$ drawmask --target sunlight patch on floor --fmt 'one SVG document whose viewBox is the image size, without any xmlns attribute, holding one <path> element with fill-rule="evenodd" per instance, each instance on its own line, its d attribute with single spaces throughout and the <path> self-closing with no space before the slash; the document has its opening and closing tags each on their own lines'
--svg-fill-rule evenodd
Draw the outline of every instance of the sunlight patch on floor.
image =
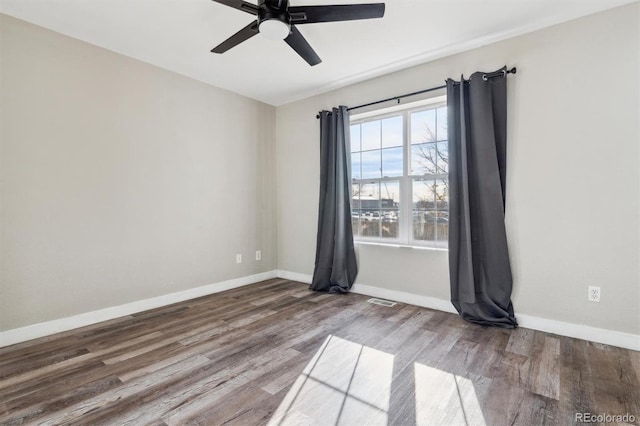
<svg viewBox="0 0 640 426">
<path fill-rule="evenodd" d="M 269 425 L 297 425 L 304 424 L 341 425 L 365 424 L 372 425 L 387 425 L 394 356 L 378 350 L 330 335 L 298 378 L 270 420 Z"/>
<path fill-rule="evenodd" d="M 473 382 L 469 379 L 414 362 L 416 422 L 417 425 L 470 425 L 487 426 L 476 394 Z"/>
</svg>

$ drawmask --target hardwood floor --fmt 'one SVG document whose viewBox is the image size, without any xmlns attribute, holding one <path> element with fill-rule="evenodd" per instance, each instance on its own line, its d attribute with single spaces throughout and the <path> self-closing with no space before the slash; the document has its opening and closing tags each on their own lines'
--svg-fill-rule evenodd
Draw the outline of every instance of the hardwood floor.
<svg viewBox="0 0 640 426">
<path fill-rule="evenodd" d="M 576 413 L 635 415 L 635 425 L 640 417 L 640 353 L 525 329 L 507 330 L 482 327 L 462 321 L 459 316 L 403 304 L 387 307 L 367 303 L 368 297 L 354 294 L 332 295 L 313 293 L 304 285 L 284 280 L 268 281 L 0 349 L 0 424 L 141 424 L 164 425 L 194 424 L 231 425 L 285 424 L 498 425 L 574 424 Z"/>
</svg>

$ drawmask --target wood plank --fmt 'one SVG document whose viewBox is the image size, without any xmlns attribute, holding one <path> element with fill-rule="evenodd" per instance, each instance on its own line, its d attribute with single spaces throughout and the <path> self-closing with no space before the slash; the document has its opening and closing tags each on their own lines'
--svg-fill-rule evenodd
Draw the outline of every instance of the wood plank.
<svg viewBox="0 0 640 426">
<path fill-rule="evenodd" d="M 560 343 L 559 339 L 555 336 L 540 333 L 536 333 L 534 340 L 534 355 L 530 364 L 529 381 L 531 391 L 555 400 L 559 399 L 560 378 L 559 373 L 560 364 L 559 366 Z"/>
<path fill-rule="evenodd" d="M 533 330 L 522 328 L 517 328 L 510 333 L 510 337 L 507 346 L 505 350 L 509 352 L 525 356 L 529 356 L 531 352 L 533 344 L 533 340 L 535 332 Z"/>
</svg>

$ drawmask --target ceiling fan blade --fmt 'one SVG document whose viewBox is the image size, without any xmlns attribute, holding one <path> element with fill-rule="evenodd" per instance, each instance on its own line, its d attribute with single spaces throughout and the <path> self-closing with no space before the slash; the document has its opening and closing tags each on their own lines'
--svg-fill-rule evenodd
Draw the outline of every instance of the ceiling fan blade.
<svg viewBox="0 0 640 426">
<path fill-rule="evenodd" d="M 373 3 L 371 4 L 331 5 L 315 6 L 291 6 L 288 10 L 291 17 L 291 22 L 297 24 L 304 24 L 324 22 L 344 21 L 353 20 L 380 18 L 384 16 L 385 10 L 385 3 Z"/>
<path fill-rule="evenodd" d="M 258 15 L 258 6 L 241 0 L 212 0 L 218 3 L 231 7 L 254 15 Z"/>
<path fill-rule="evenodd" d="M 292 25 L 290 34 L 284 41 L 304 59 L 310 64 L 308 65 L 314 66 L 322 62 L 322 61 L 300 32 Z"/>
<path fill-rule="evenodd" d="M 212 53 L 217 53 L 221 54 L 227 51 L 241 43 L 245 41 L 259 33 L 258 28 L 258 22 L 253 22 L 248 25 L 211 50 Z"/>
</svg>

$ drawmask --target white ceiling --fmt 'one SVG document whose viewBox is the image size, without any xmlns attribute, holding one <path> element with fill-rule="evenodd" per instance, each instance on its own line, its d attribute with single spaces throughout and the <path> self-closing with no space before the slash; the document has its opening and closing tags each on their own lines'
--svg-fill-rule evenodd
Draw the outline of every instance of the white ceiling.
<svg viewBox="0 0 640 426">
<path fill-rule="evenodd" d="M 632 2 L 638 0 L 386 0 L 385 18 L 372 20 L 302 25 L 298 27 L 324 62 L 312 68 L 282 41 L 270 41 L 257 36 L 222 55 L 210 53 L 211 49 L 254 19 L 251 15 L 208 0 L 0 0 L 0 12 L 222 88 L 274 105 L 279 105 L 468 49 Z M 378 0 L 290 0 L 292 5 L 336 4 L 374 2 Z"/>
</svg>

